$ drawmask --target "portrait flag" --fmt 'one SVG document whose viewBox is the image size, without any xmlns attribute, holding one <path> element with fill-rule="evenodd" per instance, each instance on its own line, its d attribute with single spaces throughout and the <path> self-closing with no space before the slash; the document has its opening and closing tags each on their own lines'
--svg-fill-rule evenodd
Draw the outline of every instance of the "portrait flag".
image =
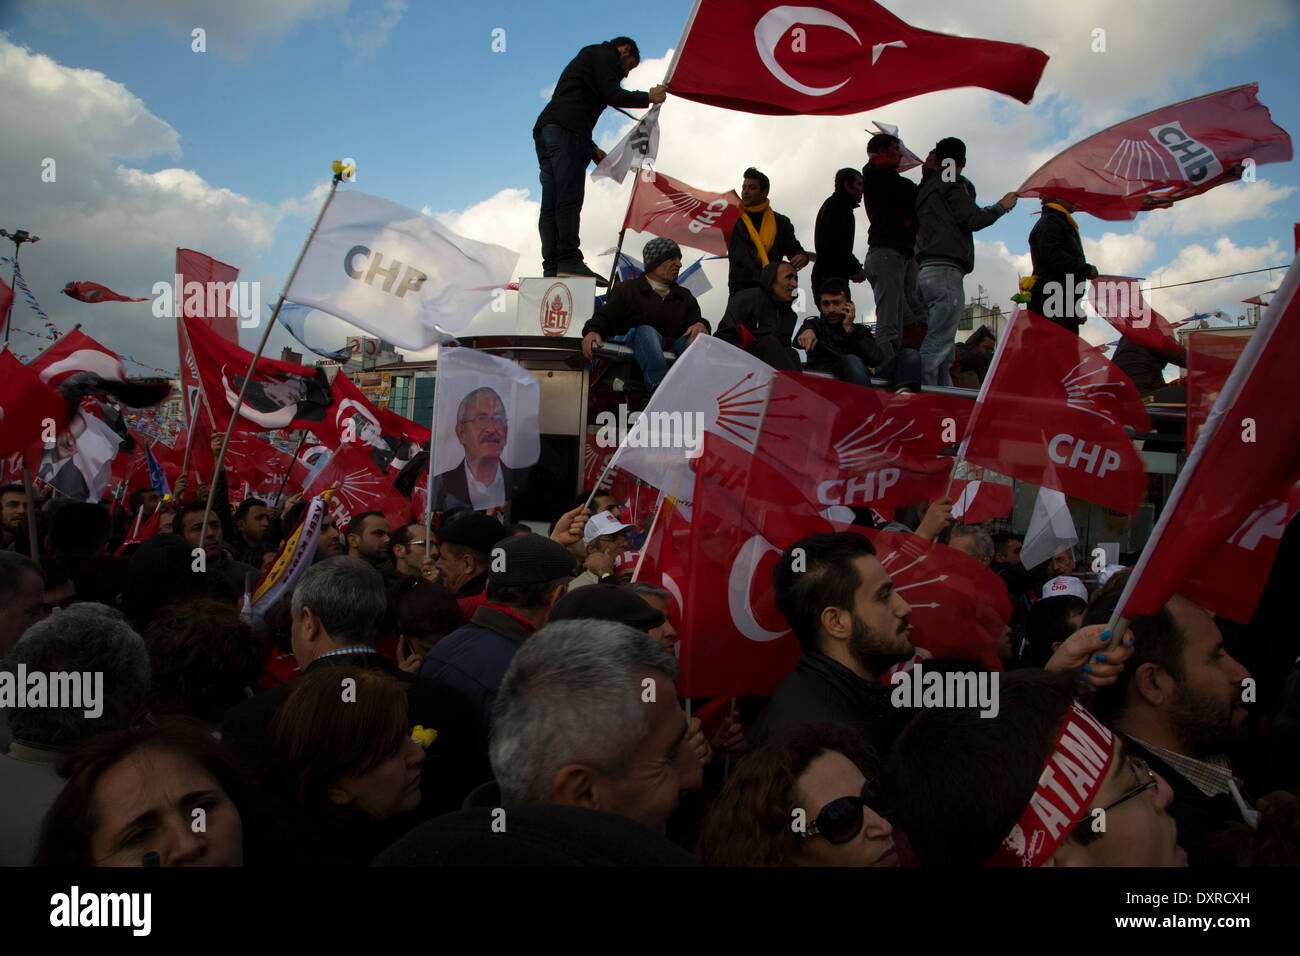
<svg viewBox="0 0 1300 956">
<path fill-rule="evenodd" d="M 446 340 L 467 326 L 481 310 L 493 301 L 494 291 L 508 285 L 519 255 L 507 248 L 462 237 L 430 216 L 376 196 L 350 190 L 335 193 L 305 251 L 293 280 L 284 293 L 284 299 L 324 311 L 402 348 L 422 349 Z"/>
<path fill-rule="evenodd" d="M 539 411 L 541 386 L 536 376 L 513 361 L 465 347 L 448 347 L 439 349 L 430 470 L 432 511 L 440 512 L 460 507 L 478 511 L 500 506 L 524 490 L 528 472 L 540 455 Z"/>
</svg>

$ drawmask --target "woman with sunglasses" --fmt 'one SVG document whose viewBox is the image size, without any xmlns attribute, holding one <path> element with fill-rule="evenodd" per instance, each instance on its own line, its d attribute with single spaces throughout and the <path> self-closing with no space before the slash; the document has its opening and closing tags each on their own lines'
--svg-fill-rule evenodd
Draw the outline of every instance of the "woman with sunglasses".
<svg viewBox="0 0 1300 956">
<path fill-rule="evenodd" d="M 891 824 L 885 819 L 874 783 L 876 764 L 860 733 L 843 724 L 799 725 L 745 757 L 712 807 L 701 838 L 699 855 L 706 865 L 727 866 L 896 866 L 899 862 Z"/>
</svg>

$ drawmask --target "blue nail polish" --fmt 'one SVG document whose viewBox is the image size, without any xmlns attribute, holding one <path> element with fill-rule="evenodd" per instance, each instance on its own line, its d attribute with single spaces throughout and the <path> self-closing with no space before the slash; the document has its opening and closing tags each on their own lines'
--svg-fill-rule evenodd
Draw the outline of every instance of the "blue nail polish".
<svg viewBox="0 0 1300 956">
<path fill-rule="evenodd" d="M 1090 676 L 1087 674 L 1083 674 L 1081 678 L 1084 683 L 1090 683 Z"/>
<path fill-rule="evenodd" d="M 1107 642 L 1111 635 L 1111 631 L 1107 630 L 1101 634 L 1099 638 L 1100 642 L 1105 643 Z"/>
<path fill-rule="evenodd" d="M 1091 667 L 1087 665 L 1084 665 L 1083 670 L 1086 674 L 1091 674 Z"/>
<path fill-rule="evenodd" d="M 1127 645 L 1131 647 L 1133 646 L 1134 642 L 1134 638 L 1130 635 L 1127 640 Z"/>
<path fill-rule="evenodd" d="M 1096 654 L 1095 659 L 1099 662 L 1107 662 L 1107 657 L 1103 654 Z"/>
</svg>

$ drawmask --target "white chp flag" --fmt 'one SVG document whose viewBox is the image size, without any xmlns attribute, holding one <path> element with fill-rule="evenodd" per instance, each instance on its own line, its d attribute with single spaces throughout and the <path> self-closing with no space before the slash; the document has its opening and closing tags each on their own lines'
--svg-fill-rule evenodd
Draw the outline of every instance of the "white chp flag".
<svg viewBox="0 0 1300 956">
<path fill-rule="evenodd" d="M 446 340 L 467 326 L 493 299 L 494 290 L 509 284 L 519 254 L 503 247 L 461 237 L 431 217 L 385 199 L 356 191 L 336 192 L 304 254 L 294 280 L 284 294 L 287 300 L 327 312 L 402 348 L 421 349 Z"/>
<path fill-rule="evenodd" d="M 1057 490 L 1040 486 L 1034 505 L 1030 524 L 1023 541 L 1020 556 L 1021 563 L 1027 569 L 1031 569 L 1074 546 L 1078 542 L 1077 532 L 1064 494 Z"/>
<path fill-rule="evenodd" d="M 630 169 L 641 169 L 644 163 L 653 167 L 659 147 L 659 116 L 660 104 L 654 104 L 614 148 L 610 151 L 591 173 L 592 179 L 607 178 L 623 183 Z"/>
<path fill-rule="evenodd" d="M 700 335 L 672 365 L 635 423 L 623 430 L 625 423 L 611 423 L 612 411 L 597 417 L 597 441 L 606 447 L 616 439 L 620 443 L 609 463 L 639 477 L 667 495 L 690 501 L 695 481 L 688 462 L 703 453 L 703 432 L 709 432 L 753 452 L 758 438 L 769 398 L 774 369 L 742 350 L 711 336 Z"/>
</svg>

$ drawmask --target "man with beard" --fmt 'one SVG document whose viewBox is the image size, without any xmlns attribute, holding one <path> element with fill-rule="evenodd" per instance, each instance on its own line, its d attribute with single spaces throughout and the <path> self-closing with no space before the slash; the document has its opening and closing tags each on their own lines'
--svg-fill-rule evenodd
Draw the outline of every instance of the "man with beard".
<svg viewBox="0 0 1300 956">
<path fill-rule="evenodd" d="M 1242 736 L 1247 715 L 1242 699 L 1244 682 L 1249 672 L 1225 651 L 1223 637 L 1210 612 L 1177 595 L 1156 614 L 1136 617 L 1130 625 L 1134 640 L 1134 653 L 1115 684 L 1098 690 L 1094 708 L 1099 717 L 1126 736 L 1130 752 L 1146 761 L 1172 787 L 1174 798 L 1167 811 L 1178 823 L 1178 843 L 1187 853 L 1190 866 L 1202 862 L 1206 839 L 1251 815 L 1243 787 L 1225 751 Z M 1083 623 L 1104 623 L 1123 587 L 1110 593 L 1112 599 L 1090 607 Z"/>
<path fill-rule="evenodd" d="M 803 651 L 798 663 L 783 681 L 756 725 L 753 743 L 757 747 L 779 729 L 807 722 L 843 722 L 858 725 L 878 753 L 886 753 L 911 713 L 891 706 L 889 686 L 879 681 L 886 669 L 913 656 L 914 648 L 909 636 L 910 607 L 895 589 L 889 575 L 877 558 L 874 545 L 863 535 L 845 532 L 812 535 L 795 542 L 782 554 L 773 571 L 772 580 L 776 604 L 790 624 Z"/>
</svg>

